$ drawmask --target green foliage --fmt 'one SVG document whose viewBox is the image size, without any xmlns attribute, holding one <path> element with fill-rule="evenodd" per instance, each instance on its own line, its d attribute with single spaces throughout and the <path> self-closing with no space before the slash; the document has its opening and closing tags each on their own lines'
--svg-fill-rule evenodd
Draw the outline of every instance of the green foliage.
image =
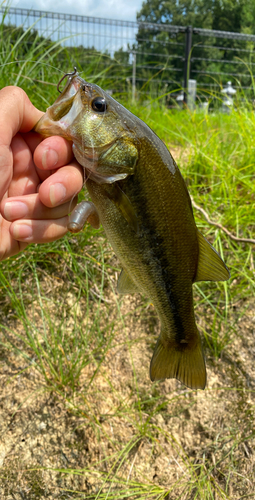
<svg viewBox="0 0 255 500">
<path fill-rule="evenodd" d="M 211 22 L 212 10 L 214 3 L 212 0 L 177 0 L 148 0 L 143 2 L 141 10 L 137 13 L 137 20 L 144 22 L 163 23 L 182 26 L 186 26 L 190 25 L 202 28 L 211 28 Z"/>
<path fill-rule="evenodd" d="M 156 0 L 148 0 L 143 2 L 141 10 L 137 13 L 137 20 L 143 22 L 163 23 L 184 26 L 192 26 L 198 28 L 212 29 L 225 31 L 242 32 L 246 29 L 251 26 L 253 19 L 253 24 L 251 33 L 255 33 L 254 22 L 254 4 L 253 0 L 241 0 L 237 2 L 236 0 Z"/>
<path fill-rule="evenodd" d="M 55 44 L 49 39 L 39 36 L 34 24 L 27 30 L 10 25 L 4 25 L 4 19 L 0 26 L 0 36 L 1 40 L 0 47 L 0 87 L 4 87 L 6 84 L 13 85 L 25 86 L 30 95 L 35 97 L 37 105 L 45 107 L 45 102 L 47 102 L 47 94 L 50 95 L 49 88 L 45 86 L 45 82 L 52 80 L 52 75 L 58 73 L 57 79 L 59 79 L 60 64 L 58 62 L 58 56 L 63 50 L 59 42 Z M 40 89 L 44 89 L 43 95 L 40 96 Z"/>
<path fill-rule="evenodd" d="M 0 25 L 1 46 L 0 57 L 0 86 L 11 85 L 17 85 L 27 89 L 30 96 L 34 96 L 36 105 L 45 109 L 49 105 L 50 87 L 57 84 L 61 75 L 76 66 L 84 78 L 98 84 L 102 84 L 106 90 L 113 88 L 121 92 L 127 88 L 126 78 L 129 67 L 128 63 L 129 55 L 121 50 L 116 53 L 113 59 L 107 52 L 101 53 L 91 46 L 90 48 L 66 46 L 61 45 L 61 40 L 54 42 L 39 35 L 35 24 L 25 31 L 22 27 L 16 27 L 12 25 L 5 25 L 3 21 Z"/>
<path fill-rule="evenodd" d="M 0 273 L 1 290 L 15 316 L 22 324 L 21 333 L 17 332 L 14 340 L 7 326 L 2 325 L 2 332 L 5 338 L 5 344 L 23 356 L 44 378 L 47 386 L 58 392 L 68 389 L 72 391 L 78 386 L 81 372 L 94 358 L 103 357 L 105 349 L 110 349 L 112 327 L 111 322 L 105 321 L 105 327 L 101 326 L 102 316 L 100 312 L 105 271 L 104 264 L 99 266 L 100 271 L 99 292 L 94 301 L 94 321 L 90 321 L 89 289 L 95 277 L 93 270 L 88 270 L 87 259 L 81 258 L 67 240 L 63 243 L 58 243 L 53 246 L 44 246 L 45 257 L 35 248 L 26 260 L 18 259 L 14 273 L 10 261 L 2 269 Z M 43 270 L 54 262 L 63 268 L 67 265 L 65 278 L 66 286 L 61 288 L 61 298 L 49 303 L 43 289 L 42 282 Z M 81 317 L 80 302 L 81 297 L 88 297 L 83 307 L 82 322 L 78 321 Z M 28 293 L 23 291 L 23 284 L 26 275 L 30 284 Z M 71 272 L 71 282 L 67 278 L 69 265 Z M 73 286 L 75 286 L 77 294 L 73 295 Z"/>
<path fill-rule="evenodd" d="M 183 34 L 172 34 L 166 31 L 162 31 L 162 25 L 191 26 L 195 28 L 200 28 L 251 34 L 255 33 L 255 15 L 254 2 L 243 0 L 239 2 L 232 0 L 215 1 L 209 0 L 168 0 L 164 1 L 156 0 L 146 0 L 137 15 L 138 22 L 151 22 L 161 25 L 161 29 L 147 29 L 140 25 L 137 37 L 137 48 L 138 52 L 147 54 L 142 56 L 147 65 L 154 66 L 154 71 L 147 70 L 147 80 L 149 77 L 149 73 L 155 77 L 156 69 L 163 66 L 168 69 L 164 73 L 164 79 L 169 80 L 168 91 L 174 89 L 174 81 L 179 86 L 183 86 L 183 60 L 185 52 L 185 39 Z M 193 47 L 191 55 L 191 78 L 198 79 L 201 83 L 213 86 L 234 78 L 236 85 L 247 86 L 251 85 L 251 76 L 243 63 L 249 64 L 253 63 L 254 43 L 237 40 L 212 37 L 206 38 L 193 32 L 192 43 Z M 154 60 L 153 53 L 157 53 L 157 64 Z M 214 73 L 219 73 L 216 83 Z M 219 49 L 219 45 L 224 49 Z"/>
</svg>

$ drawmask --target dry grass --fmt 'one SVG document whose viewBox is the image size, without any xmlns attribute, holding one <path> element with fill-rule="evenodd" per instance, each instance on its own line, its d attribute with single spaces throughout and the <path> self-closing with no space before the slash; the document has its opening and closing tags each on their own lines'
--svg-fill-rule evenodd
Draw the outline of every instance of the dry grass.
<svg viewBox="0 0 255 500">
<path fill-rule="evenodd" d="M 100 352 L 97 339 L 92 339 L 87 351 L 90 361 L 82 368 L 76 386 L 62 384 L 49 373 L 47 383 L 31 351 L 26 347 L 26 358 L 17 355 L 17 349 L 24 350 L 24 321 L 12 318 L 9 308 L 8 335 L 5 330 L 5 345 L 1 349 L 1 381 L 2 385 L 0 423 L 0 484 L 1 498 L 49 499 L 60 498 L 84 498 L 88 499 L 127 498 L 209 499 L 228 498 L 232 500 L 252 497 L 254 490 L 254 420 L 255 396 L 254 299 L 246 301 L 242 316 L 239 309 L 230 307 L 229 322 L 236 325 L 236 335 L 217 361 L 205 344 L 208 372 L 208 384 L 205 391 L 192 391 L 172 380 L 151 384 L 147 373 L 159 325 L 152 306 L 137 296 L 128 296 L 120 302 L 114 291 L 115 272 L 108 268 L 100 301 L 100 329 L 105 322 L 114 326 L 105 333 L 106 350 Z M 93 302 L 90 312 L 95 311 L 95 296 L 90 292 L 89 297 L 81 296 L 78 305 L 72 287 L 66 285 L 65 272 L 40 280 L 41 306 L 35 296 L 26 307 L 26 322 L 38 332 L 49 328 L 49 317 L 59 318 L 65 316 L 65 332 L 71 342 L 76 322 L 85 332 L 87 327 L 87 299 Z M 205 318 L 213 323 L 213 314 L 200 304 L 196 311 L 198 325 L 202 326 Z M 60 290 L 63 298 L 61 309 L 59 298 Z M 30 291 L 35 282 L 30 278 Z M 59 348 L 63 355 L 63 341 Z"/>
</svg>

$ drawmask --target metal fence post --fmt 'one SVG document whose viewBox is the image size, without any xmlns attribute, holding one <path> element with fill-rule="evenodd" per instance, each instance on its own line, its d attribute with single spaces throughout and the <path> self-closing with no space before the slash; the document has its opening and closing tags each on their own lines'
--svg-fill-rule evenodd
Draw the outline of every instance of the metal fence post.
<svg viewBox="0 0 255 500">
<path fill-rule="evenodd" d="M 132 79 L 132 99 L 133 103 L 135 101 L 136 87 L 136 54 L 137 53 L 133 52 L 133 62 Z"/>
<path fill-rule="evenodd" d="M 184 101 L 187 105 L 188 95 L 188 83 L 190 76 L 190 62 L 189 58 L 192 45 L 192 37 L 193 27 L 191 26 L 187 26 L 186 30 L 185 41 L 185 54 L 184 75 Z"/>
</svg>

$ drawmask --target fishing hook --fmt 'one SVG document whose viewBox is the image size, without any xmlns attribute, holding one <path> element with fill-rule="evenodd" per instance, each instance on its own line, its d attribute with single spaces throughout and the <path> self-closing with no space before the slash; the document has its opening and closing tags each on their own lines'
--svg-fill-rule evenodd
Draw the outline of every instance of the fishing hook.
<svg viewBox="0 0 255 500">
<path fill-rule="evenodd" d="M 60 80 L 57 85 L 57 89 L 59 93 L 62 93 L 60 89 L 59 88 L 59 87 L 62 82 L 66 77 L 70 77 L 75 76 L 77 72 L 77 69 L 74 65 L 74 71 L 70 73 L 66 73 Z"/>
</svg>

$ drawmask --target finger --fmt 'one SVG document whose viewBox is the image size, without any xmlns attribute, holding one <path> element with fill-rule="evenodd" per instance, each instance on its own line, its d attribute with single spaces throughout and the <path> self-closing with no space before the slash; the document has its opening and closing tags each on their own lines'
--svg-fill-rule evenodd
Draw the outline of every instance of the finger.
<svg viewBox="0 0 255 500">
<path fill-rule="evenodd" d="M 83 175 L 84 175 L 82 167 L 75 163 L 69 165 L 59 169 L 42 183 L 39 189 L 39 196 L 42 203 L 48 207 L 54 207 L 71 199 L 78 194 L 78 192 L 82 189 L 84 181 Z"/>
<path fill-rule="evenodd" d="M 0 107 L 1 111 L 0 120 L 0 128 L 1 132 L 0 137 L 0 174 L 1 178 L 0 195 L 0 199 L 7 190 L 12 176 L 12 152 L 10 146 L 12 139 L 18 131 L 27 132 L 35 125 L 42 115 L 42 113 L 33 106 L 26 94 L 22 89 L 12 86 L 14 87 L 6 87 L 0 90 Z"/>
<path fill-rule="evenodd" d="M 53 241 L 58 239 L 62 237 L 67 233 L 67 228 L 68 218 L 67 216 L 56 220 L 35 221 L 26 219 L 13 222 L 10 227 L 10 233 L 14 239 L 21 242 L 30 243 L 45 243 Z"/>
<path fill-rule="evenodd" d="M 35 132 L 31 131 L 23 134 L 21 134 L 24 140 L 33 154 L 38 145 L 42 142 L 43 139 L 41 135 Z"/>
<path fill-rule="evenodd" d="M 16 134 L 11 143 L 11 145 L 13 156 L 13 177 L 9 187 L 8 197 L 12 197 L 25 194 L 35 193 L 40 180 L 36 172 L 32 158 L 32 155 L 30 150 L 23 138 L 21 134 Z"/>
<path fill-rule="evenodd" d="M 1 236 L 0 255 L 0 261 L 4 260 L 11 256 L 18 254 L 19 252 L 24 250 L 28 243 L 14 240 L 10 233 L 10 223 L 3 220 L 1 216 L 0 217 Z"/>
<path fill-rule="evenodd" d="M 70 163 L 73 157 L 72 146 L 72 142 L 68 141 L 61 137 L 55 136 L 44 139 L 37 147 L 34 152 L 34 162 L 37 168 L 44 170 L 52 170 L 61 167 Z"/>
<path fill-rule="evenodd" d="M 8 221 L 12 222 L 16 220 L 23 219 L 42 220 L 62 218 L 70 213 L 76 205 L 77 201 L 77 196 L 71 201 L 69 201 L 54 208 L 50 208 L 44 205 L 41 201 L 38 193 L 29 195 L 10 198 L 10 197 L 1 202 L 1 212 L 3 217 Z"/>
</svg>

